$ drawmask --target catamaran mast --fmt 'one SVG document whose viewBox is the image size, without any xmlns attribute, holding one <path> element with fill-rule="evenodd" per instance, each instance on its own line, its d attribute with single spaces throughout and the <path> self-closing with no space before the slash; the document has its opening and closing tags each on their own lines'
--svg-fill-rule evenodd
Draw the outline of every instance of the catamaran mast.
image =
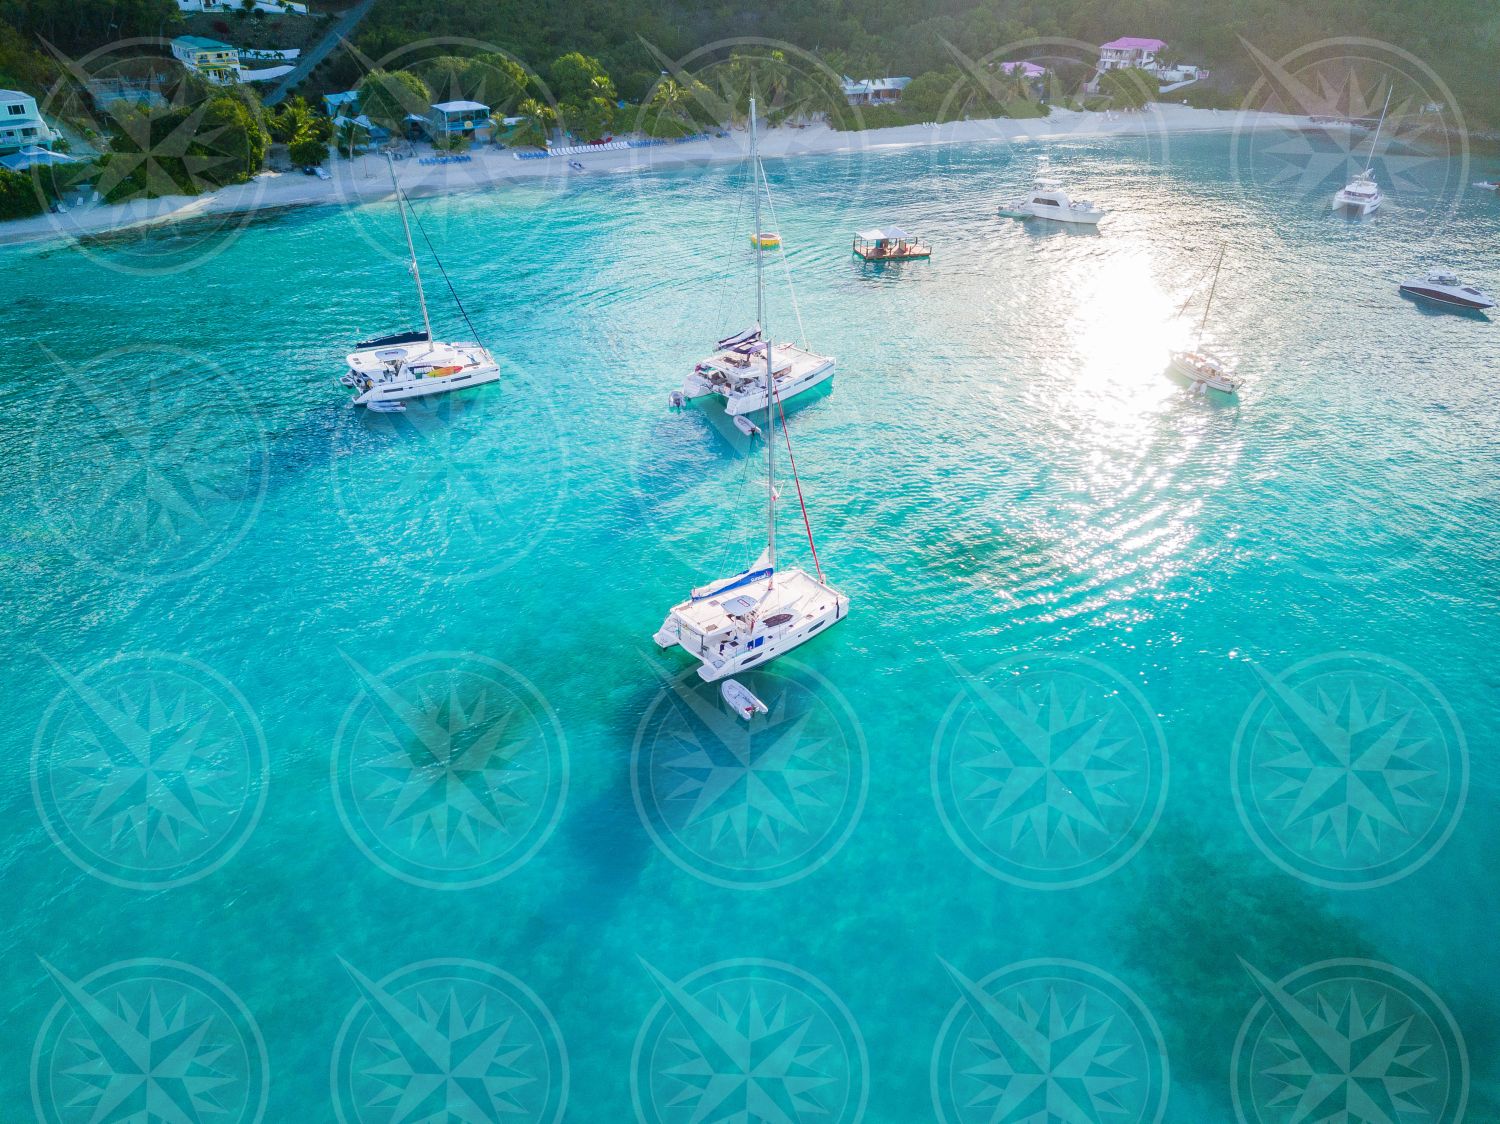
<svg viewBox="0 0 1500 1124">
<path fill-rule="evenodd" d="M 1199 342 L 1201 346 L 1201 341 L 1216 290 L 1217 282 L 1225 250 L 1222 244 L 1216 263 L 1213 278 L 1198 332 Z"/>
<path fill-rule="evenodd" d="M 1372 143 L 1365 171 L 1367 176 L 1370 172 L 1373 164 L 1373 160 L 1385 117 L 1388 110 L 1389 103 L 1394 86 L 1390 86 L 1388 92 Z"/>
<path fill-rule="evenodd" d="M 405 208 L 405 202 L 397 178 L 391 153 L 387 152 L 387 159 L 410 255 L 410 268 L 415 282 L 425 330 L 428 341 L 432 339 L 430 320 L 411 231 Z"/>
<path fill-rule="evenodd" d="M 768 533 L 767 560 L 773 574 L 771 579 L 773 583 L 776 561 L 775 423 L 775 408 L 773 389 L 773 360 L 771 339 L 766 329 L 763 266 L 764 251 L 759 242 L 761 227 L 761 187 L 762 171 L 758 155 L 756 100 L 752 97 L 749 103 L 749 116 L 751 151 L 751 166 L 754 195 L 754 219 L 756 259 L 756 291 L 757 323 L 765 346 L 767 407 L 766 442 L 768 458 Z"/>
</svg>

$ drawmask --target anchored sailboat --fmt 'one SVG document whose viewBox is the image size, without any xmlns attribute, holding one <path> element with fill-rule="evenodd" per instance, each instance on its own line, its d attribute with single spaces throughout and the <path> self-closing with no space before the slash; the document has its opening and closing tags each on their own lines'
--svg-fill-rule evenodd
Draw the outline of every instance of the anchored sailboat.
<svg viewBox="0 0 1500 1124">
<path fill-rule="evenodd" d="M 409 251 L 409 268 L 414 281 L 423 321 L 423 330 L 404 332 L 362 341 L 347 358 L 348 370 L 339 381 L 356 392 L 352 404 L 379 409 L 390 403 L 472 387 L 497 380 L 501 371 L 490 352 L 477 343 L 446 343 L 432 340 L 432 329 L 404 196 L 396 176 L 392 157 L 386 154 Z M 454 291 L 454 299 L 467 324 L 469 319 Z"/>
<path fill-rule="evenodd" d="M 749 568 L 694 589 L 687 600 L 673 606 L 654 638 L 660 648 L 679 646 L 700 661 L 699 677 L 710 682 L 765 663 L 809 640 L 812 636 L 848 614 L 849 598 L 824 581 L 804 504 L 802 511 L 817 577 L 800 568 L 778 569 L 777 559 L 776 421 L 782 414 L 783 434 L 794 479 L 797 475 L 781 407 L 784 395 L 778 385 L 775 349 L 766 334 L 762 351 L 764 362 L 760 391 L 765 400 L 765 442 L 767 453 L 767 546 Z M 750 101 L 751 160 L 755 183 L 755 229 L 760 230 L 760 168 L 756 130 L 756 102 Z M 765 325 L 764 277 L 761 254 L 756 255 L 757 324 Z M 801 504 L 800 482 L 796 490 Z"/>
<path fill-rule="evenodd" d="M 1172 372 L 1187 380 L 1195 392 L 1202 393 L 1210 389 L 1231 395 L 1237 394 L 1240 384 L 1233 370 L 1226 361 L 1202 349 L 1202 338 L 1217 287 L 1217 283 L 1224 256 L 1222 245 L 1215 264 L 1213 278 L 1198 329 L 1193 350 L 1171 353 L 1170 368 Z"/>
<path fill-rule="evenodd" d="M 1356 178 L 1334 195 L 1332 206 L 1334 210 L 1346 209 L 1360 216 L 1368 215 L 1378 209 L 1383 201 L 1383 196 L 1374 178 L 1372 169 L 1375 152 L 1389 105 L 1392 90 L 1388 89 L 1387 97 L 1371 145 L 1366 167 Z"/>
<path fill-rule="evenodd" d="M 773 344 L 760 319 L 754 326 L 717 341 L 714 354 L 699 362 L 684 380 L 679 390 L 670 393 L 668 402 L 677 407 L 694 398 L 717 396 L 724 400 L 726 413 L 737 418 L 768 407 L 770 396 L 765 381 L 757 374 L 762 356 L 769 356 Z M 784 402 L 833 378 L 837 360 L 811 351 L 804 346 L 783 342 L 774 344 L 777 358 L 773 373 L 775 398 Z M 761 231 L 759 221 L 751 238 L 755 251 L 758 284 L 763 271 L 763 253 L 781 247 L 781 235 Z M 758 156 L 757 139 L 752 121 L 752 184 L 758 216 L 763 188 L 770 192 Z"/>
</svg>

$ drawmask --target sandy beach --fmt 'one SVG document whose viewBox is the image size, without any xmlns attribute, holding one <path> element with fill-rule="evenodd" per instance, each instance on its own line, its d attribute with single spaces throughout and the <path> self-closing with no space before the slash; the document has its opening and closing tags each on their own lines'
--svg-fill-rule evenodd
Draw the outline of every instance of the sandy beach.
<svg viewBox="0 0 1500 1124">
<path fill-rule="evenodd" d="M 1159 102 L 1140 112 L 1112 113 L 1056 110 L 1046 118 L 1024 119 L 1003 118 L 858 131 L 836 131 L 821 123 L 765 130 L 760 140 L 762 156 L 772 159 L 928 145 L 983 142 L 1012 143 L 1118 135 L 1154 135 L 1169 139 L 1172 135 L 1206 131 L 1315 128 L 1312 118 L 1292 115 L 1201 109 Z M 383 155 L 365 155 L 352 160 L 334 159 L 329 180 L 293 172 L 263 172 L 249 182 L 199 196 L 175 196 L 124 204 L 83 206 L 66 213 L 14 220 L 0 226 L 0 245 L 56 241 L 115 233 L 138 227 L 291 206 L 361 203 L 390 197 L 391 186 Z M 401 185 L 413 197 L 477 190 L 506 183 L 649 171 L 743 159 L 747 136 L 741 127 L 726 137 L 542 159 L 518 159 L 515 151 L 490 147 L 474 151 L 471 160 L 452 164 L 426 164 L 410 157 L 396 164 Z"/>
</svg>

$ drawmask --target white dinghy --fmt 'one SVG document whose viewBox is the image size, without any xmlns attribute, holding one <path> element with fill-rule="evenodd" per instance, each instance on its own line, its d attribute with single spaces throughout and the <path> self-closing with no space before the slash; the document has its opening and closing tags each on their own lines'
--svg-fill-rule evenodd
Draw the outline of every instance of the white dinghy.
<svg viewBox="0 0 1500 1124">
<path fill-rule="evenodd" d="M 768 706 L 734 678 L 722 682 L 721 694 L 725 701 L 742 717 L 747 721 L 751 720 L 756 713 L 768 713 Z"/>
</svg>

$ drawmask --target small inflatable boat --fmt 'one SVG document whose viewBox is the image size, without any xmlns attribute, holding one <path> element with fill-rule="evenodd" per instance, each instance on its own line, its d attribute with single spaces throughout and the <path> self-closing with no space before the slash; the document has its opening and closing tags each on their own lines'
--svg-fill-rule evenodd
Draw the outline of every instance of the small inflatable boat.
<svg viewBox="0 0 1500 1124">
<path fill-rule="evenodd" d="M 726 679 L 721 686 L 722 697 L 741 717 L 748 721 L 757 713 L 767 713 L 769 707 L 735 679 Z"/>
</svg>

